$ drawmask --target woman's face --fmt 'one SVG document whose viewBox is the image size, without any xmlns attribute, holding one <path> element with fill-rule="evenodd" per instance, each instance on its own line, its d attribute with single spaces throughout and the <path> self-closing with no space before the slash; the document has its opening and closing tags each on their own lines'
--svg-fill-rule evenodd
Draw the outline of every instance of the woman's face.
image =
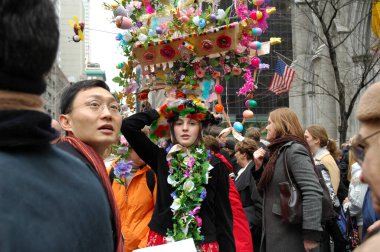
<svg viewBox="0 0 380 252">
<path fill-rule="evenodd" d="M 240 167 L 241 166 L 243 169 L 245 165 L 244 166 L 243 161 L 247 160 L 246 159 L 245 155 L 242 153 L 236 148 L 235 150 L 235 154 L 236 160 Z"/>
<path fill-rule="evenodd" d="M 304 134 L 305 139 L 308 144 L 310 148 L 313 153 L 320 148 L 320 141 L 318 139 L 314 139 L 310 133 L 309 133 L 307 129 Z"/>
<path fill-rule="evenodd" d="M 200 122 L 197 121 L 189 118 L 183 117 L 179 117 L 179 118 L 174 124 L 174 132 L 175 138 L 179 144 L 185 147 L 189 147 L 194 144 L 194 143 L 198 137 L 200 129 Z"/>
<path fill-rule="evenodd" d="M 267 134 L 267 140 L 271 142 L 272 141 L 276 139 L 276 135 L 275 126 L 274 122 L 272 121 L 270 117 L 268 119 L 268 125 L 266 126 Z"/>
</svg>

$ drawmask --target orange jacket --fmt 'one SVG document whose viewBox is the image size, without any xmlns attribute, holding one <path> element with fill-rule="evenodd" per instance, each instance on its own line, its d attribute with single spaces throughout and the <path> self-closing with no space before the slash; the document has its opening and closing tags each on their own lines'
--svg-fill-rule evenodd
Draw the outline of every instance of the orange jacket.
<svg viewBox="0 0 380 252">
<path fill-rule="evenodd" d="M 148 226 L 152 216 L 156 199 L 156 185 L 153 194 L 150 190 L 147 184 L 146 173 L 150 168 L 147 164 L 144 168 L 138 170 L 127 187 L 119 183 L 115 180 L 113 181 L 112 186 L 117 205 L 120 211 L 122 233 L 124 238 L 124 251 L 129 252 L 139 248 L 143 248 L 146 247 L 148 236 L 150 230 Z"/>
</svg>

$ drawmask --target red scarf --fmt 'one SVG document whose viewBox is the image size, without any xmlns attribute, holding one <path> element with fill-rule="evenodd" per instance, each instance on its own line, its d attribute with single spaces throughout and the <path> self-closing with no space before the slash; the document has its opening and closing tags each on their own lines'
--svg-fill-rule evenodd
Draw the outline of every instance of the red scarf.
<svg viewBox="0 0 380 252">
<path fill-rule="evenodd" d="M 107 193 L 108 199 L 113 213 L 114 229 L 114 233 L 116 230 L 116 237 L 114 237 L 115 241 L 115 252 L 122 252 L 123 250 L 121 227 L 120 216 L 115 200 L 110 182 L 110 180 L 106 170 L 106 168 L 102 159 L 95 151 L 93 148 L 71 135 L 72 136 L 65 136 L 61 138 L 61 141 L 67 142 L 73 146 L 76 149 L 89 161 L 91 165 L 96 171 L 101 179 L 102 184 L 105 189 Z"/>
</svg>

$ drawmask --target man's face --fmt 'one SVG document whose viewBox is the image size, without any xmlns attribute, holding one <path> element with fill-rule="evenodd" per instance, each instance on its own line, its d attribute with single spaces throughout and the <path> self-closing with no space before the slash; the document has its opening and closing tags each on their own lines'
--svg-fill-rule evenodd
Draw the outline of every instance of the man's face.
<svg viewBox="0 0 380 252">
<path fill-rule="evenodd" d="M 116 142 L 121 126 L 122 119 L 118 110 L 119 106 L 117 102 L 110 92 L 100 87 L 96 87 L 78 92 L 73 102 L 73 108 L 71 112 L 66 115 L 61 115 L 60 118 L 62 125 L 66 131 L 70 131 L 80 140 L 94 148 L 99 154 L 111 144 Z"/>
<path fill-rule="evenodd" d="M 379 153 L 380 147 L 380 134 L 377 134 L 364 140 L 361 144 L 365 150 L 365 155 L 364 160 L 362 164 L 362 180 L 367 183 L 368 183 L 371 189 L 371 195 L 374 207 L 377 212 L 380 213 L 380 157 Z M 371 124 L 363 123 L 359 132 L 360 138 L 363 139 L 380 130 L 380 124 Z"/>
</svg>

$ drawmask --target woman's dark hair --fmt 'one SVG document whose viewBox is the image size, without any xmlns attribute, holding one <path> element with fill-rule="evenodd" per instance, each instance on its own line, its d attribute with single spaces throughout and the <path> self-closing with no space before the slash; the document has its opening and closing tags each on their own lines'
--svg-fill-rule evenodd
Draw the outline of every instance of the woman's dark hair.
<svg viewBox="0 0 380 252">
<path fill-rule="evenodd" d="M 71 112 L 72 108 L 73 102 L 76 96 L 80 91 L 87 90 L 93 88 L 99 87 L 104 89 L 108 91 L 110 91 L 109 87 L 108 86 L 104 81 L 100 80 L 83 80 L 85 81 L 80 81 L 75 83 L 70 86 L 64 91 L 61 99 L 60 110 L 61 114 L 67 114 Z"/>
</svg>

